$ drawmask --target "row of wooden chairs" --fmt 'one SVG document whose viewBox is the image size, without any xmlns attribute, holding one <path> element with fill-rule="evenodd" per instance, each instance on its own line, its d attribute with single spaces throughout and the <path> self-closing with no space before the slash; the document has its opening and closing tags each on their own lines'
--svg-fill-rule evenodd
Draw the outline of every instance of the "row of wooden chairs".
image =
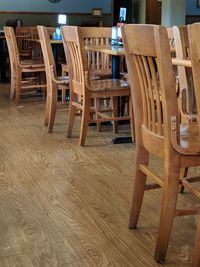
<svg viewBox="0 0 200 267">
<path fill-rule="evenodd" d="M 20 55 L 22 58 L 37 59 L 42 59 L 43 57 L 40 44 L 40 43 L 36 41 L 40 39 L 39 38 L 37 27 L 26 27 L 22 26 L 24 27 L 17 27 L 16 30 L 16 37 L 19 51 Z M 56 28 L 54 27 L 47 27 L 48 32 L 51 38 Z"/>
<path fill-rule="evenodd" d="M 116 122 L 120 120 L 130 120 L 130 115 L 119 117 L 117 114 L 117 96 L 130 96 L 130 88 L 128 84 L 122 80 L 102 79 L 98 78 L 99 74 L 103 75 L 103 68 L 101 68 L 101 64 L 96 68 L 97 72 L 96 74 L 93 66 L 90 73 L 90 65 L 88 62 L 88 58 L 89 58 L 85 49 L 85 41 L 86 39 L 91 42 L 95 40 L 102 40 L 107 38 L 107 28 L 104 34 L 104 36 L 97 31 L 92 28 L 83 28 L 66 26 L 62 28 L 63 40 L 67 61 L 67 70 L 69 74 L 70 92 L 69 120 L 68 125 L 68 137 L 72 137 L 72 132 L 75 116 L 77 115 L 82 117 L 79 144 L 84 147 L 89 121 L 98 122 L 112 121 Z M 46 27 L 38 26 L 38 30 L 41 42 L 44 57 L 48 80 L 47 79 L 48 87 L 48 97 L 51 104 L 46 106 L 50 108 L 51 117 L 49 127 L 49 131 L 52 131 L 55 118 L 57 101 L 55 88 L 57 84 L 62 83 L 57 77 L 56 71 L 49 39 Z M 109 110 L 102 109 L 96 105 L 99 99 L 103 99 L 106 98 L 112 99 Z M 107 114 L 111 112 L 111 116 Z M 47 60 L 51 58 L 51 61 Z M 103 60 L 102 57 L 100 63 Z"/>
<path fill-rule="evenodd" d="M 4 27 L 4 30 L 8 48 L 10 61 L 11 75 L 10 100 L 11 99 L 15 96 L 16 103 L 18 103 L 20 98 L 21 92 L 24 89 L 29 90 L 37 88 L 46 88 L 45 75 L 45 69 L 43 60 L 36 60 L 31 58 L 27 59 L 23 59 L 21 56 L 18 46 L 16 37 L 14 31 L 12 27 Z"/>
<path fill-rule="evenodd" d="M 189 167 L 200 166 L 200 126 L 199 122 L 200 110 L 200 78 L 199 74 L 200 64 L 199 41 L 200 43 L 200 24 L 194 24 L 187 27 L 189 38 L 189 45 L 195 94 L 197 106 L 198 121 L 188 120 L 181 124 L 180 114 L 177 97 L 176 85 L 176 81 L 172 64 L 171 53 L 169 45 L 169 41 L 166 28 L 162 26 L 144 25 L 125 25 L 122 30 L 123 37 L 130 84 L 132 101 L 135 119 L 136 139 L 136 158 L 133 193 L 129 223 L 129 228 L 136 228 L 141 208 L 145 190 L 162 188 L 162 199 L 160 213 L 160 221 L 158 231 L 155 253 L 155 260 L 160 263 L 164 262 L 169 242 L 174 217 L 196 214 L 200 214 L 200 208 L 194 207 L 187 209 L 179 209 L 176 207 L 177 199 L 180 187 L 185 188 L 199 198 L 200 194 L 196 187 L 191 186 L 193 182 L 200 181 L 200 177 L 185 177 Z M 193 255 L 193 262 L 192 266 L 196 267 L 200 266 L 200 221 L 199 221 Z M 164 171 L 162 175 L 155 172 L 151 167 L 149 163 L 149 154 L 156 155 L 164 164 Z M 155 182 L 153 183 L 147 183 L 147 176 Z"/>
<path fill-rule="evenodd" d="M 74 50 L 71 54 L 66 51 L 71 51 L 70 46 L 65 33 L 63 37 L 66 54 L 70 65 L 63 64 L 63 71 L 69 72 L 71 77 L 70 88 L 70 105 L 68 131 L 68 137 L 71 137 L 74 120 L 75 115 L 82 115 L 81 129 L 80 134 L 80 145 L 84 146 L 87 129 L 89 122 L 96 122 L 99 130 L 102 122 L 109 121 L 113 121 L 113 128 L 116 133 L 118 130 L 118 120 L 130 120 L 129 114 L 123 117 L 118 117 L 118 96 L 125 96 L 129 97 L 130 93 L 129 85 L 125 81 L 108 79 L 111 75 L 111 59 L 109 55 L 105 55 L 98 52 L 88 52 L 82 53 L 85 48 L 85 44 L 90 45 L 109 45 L 111 34 L 111 28 L 102 27 L 94 28 L 87 28 L 87 27 L 80 29 L 75 27 L 71 29 L 76 37 L 76 44 L 74 41 Z M 50 42 L 50 38 L 53 32 L 46 27 L 38 26 L 37 28 L 33 27 L 22 27 L 17 29 L 15 37 L 13 29 L 9 27 L 5 27 L 5 33 L 9 49 L 10 57 L 12 61 L 11 70 L 12 74 L 10 98 L 14 96 L 18 104 L 20 98 L 21 90 L 25 88 L 39 88 L 39 79 L 35 82 L 35 75 L 30 78 L 31 84 L 27 82 L 24 87 L 22 84 L 28 77 L 23 77 L 22 73 L 28 71 L 32 72 L 46 73 L 46 82 L 40 87 L 47 87 L 46 107 L 45 118 L 45 124 L 48 128 L 48 132 L 52 132 L 57 108 L 57 90 L 61 89 L 63 93 L 69 86 L 69 78 L 66 76 L 61 77 L 57 75 L 56 67 Z M 21 75 L 18 70 L 19 70 L 22 63 L 26 65 L 26 69 L 22 68 Z M 31 43 L 31 53 L 29 53 L 28 46 L 26 41 Z M 40 62 L 40 69 L 36 67 L 36 62 Z M 27 53 L 24 52 L 27 46 Z M 24 40 L 25 47 L 22 46 Z"/>
</svg>

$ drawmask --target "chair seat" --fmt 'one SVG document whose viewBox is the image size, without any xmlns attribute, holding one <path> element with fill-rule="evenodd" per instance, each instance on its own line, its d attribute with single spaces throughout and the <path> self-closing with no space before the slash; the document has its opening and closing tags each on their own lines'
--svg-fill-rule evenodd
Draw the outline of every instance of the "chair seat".
<svg viewBox="0 0 200 267">
<path fill-rule="evenodd" d="M 116 79 L 106 79 L 104 80 L 95 80 L 91 81 L 91 85 L 89 89 L 92 92 L 110 92 L 118 90 L 130 90 L 130 87 L 128 83 L 122 80 Z"/>
</svg>

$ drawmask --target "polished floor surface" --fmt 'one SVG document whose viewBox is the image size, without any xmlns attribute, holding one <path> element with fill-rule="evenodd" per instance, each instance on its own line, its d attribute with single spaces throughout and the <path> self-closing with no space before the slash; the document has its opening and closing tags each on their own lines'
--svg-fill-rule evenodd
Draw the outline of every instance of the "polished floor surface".
<svg viewBox="0 0 200 267">
<path fill-rule="evenodd" d="M 85 148 L 78 147 L 79 120 L 77 120 L 73 139 L 66 139 L 67 119 L 67 111 L 58 111 L 53 134 L 48 134 L 43 124 L 44 114 L 44 100 L 40 97 L 24 97 L 18 106 L 8 100 L 8 84 L 0 84 L 0 267 L 67 266 L 79 267 L 90 266 L 145 266 L 159 266 L 153 259 L 159 216 L 159 205 L 161 197 L 161 190 L 155 190 L 146 192 L 137 230 L 129 230 L 127 226 L 130 206 L 134 166 L 135 146 L 131 144 L 112 145 L 111 141 L 113 134 L 108 125 L 103 133 L 97 133 L 95 127 L 89 127 Z M 197 220 L 197 216 L 175 218 L 165 266 L 191 266 L 192 251 Z M 187 192 L 179 196 L 179 207 L 191 205 L 198 201 Z M 161 172 L 162 164 L 152 156 L 151 161 L 152 167 Z M 129 135 L 129 129 L 123 128 L 121 135 Z M 198 173 L 195 169 L 191 172 Z"/>
</svg>

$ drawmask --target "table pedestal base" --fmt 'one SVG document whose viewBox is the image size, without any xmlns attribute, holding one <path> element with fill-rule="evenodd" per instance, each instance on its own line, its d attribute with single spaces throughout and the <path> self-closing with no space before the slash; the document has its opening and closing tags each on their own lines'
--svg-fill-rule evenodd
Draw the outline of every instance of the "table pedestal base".
<svg viewBox="0 0 200 267">
<path fill-rule="evenodd" d="M 132 143 L 132 138 L 130 137 L 116 137 L 112 139 L 112 143 L 115 144 L 119 144 Z"/>
</svg>

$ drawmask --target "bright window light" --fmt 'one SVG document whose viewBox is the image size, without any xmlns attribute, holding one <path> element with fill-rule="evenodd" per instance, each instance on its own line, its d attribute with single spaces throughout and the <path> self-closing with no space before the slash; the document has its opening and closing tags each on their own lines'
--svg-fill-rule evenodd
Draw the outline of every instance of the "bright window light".
<svg viewBox="0 0 200 267">
<path fill-rule="evenodd" d="M 61 25 L 65 25 L 67 21 L 67 16 L 64 14 L 59 14 L 58 17 L 58 24 Z"/>
</svg>

